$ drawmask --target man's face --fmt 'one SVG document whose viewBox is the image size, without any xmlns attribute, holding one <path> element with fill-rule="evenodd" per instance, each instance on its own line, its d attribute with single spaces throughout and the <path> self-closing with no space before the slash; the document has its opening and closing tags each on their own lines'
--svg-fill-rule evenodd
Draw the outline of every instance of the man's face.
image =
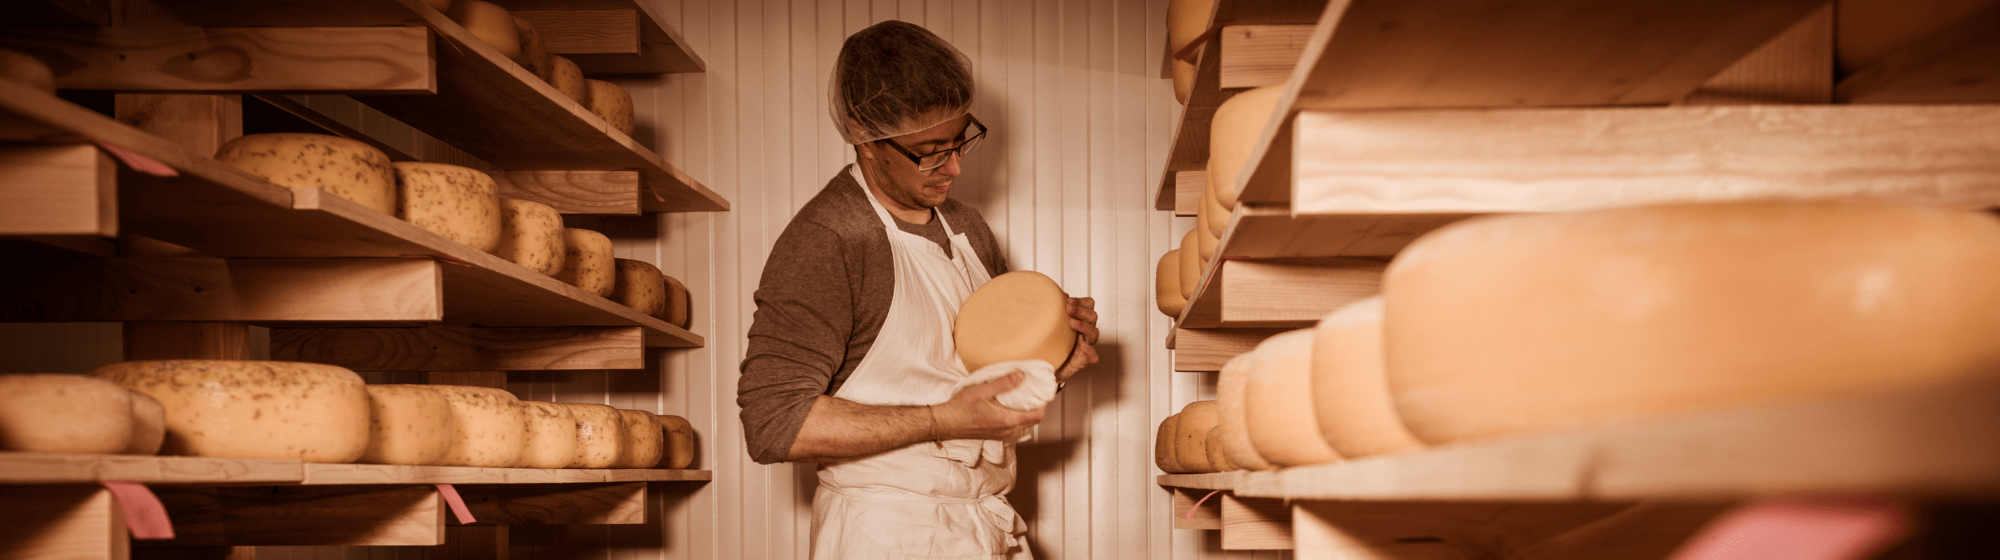
<svg viewBox="0 0 2000 560">
<path fill-rule="evenodd" d="M 963 115 L 918 132 L 860 145 L 860 152 L 877 170 L 876 174 L 884 184 L 878 186 L 888 199 L 885 204 L 904 210 L 930 209 L 942 204 L 948 196 L 952 183 L 961 172 L 959 159 L 956 155 L 950 156 L 944 165 L 928 171 L 922 170 L 906 156 L 881 142 L 893 142 L 909 152 L 920 156 L 959 145 L 970 122 L 970 115 Z"/>
</svg>

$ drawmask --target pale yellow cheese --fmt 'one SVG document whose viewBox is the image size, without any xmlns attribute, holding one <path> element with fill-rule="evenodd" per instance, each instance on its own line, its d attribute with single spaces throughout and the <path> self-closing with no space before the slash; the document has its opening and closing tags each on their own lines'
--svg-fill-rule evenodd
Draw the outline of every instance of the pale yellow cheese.
<svg viewBox="0 0 2000 560">
<path fill-rule="evenodd" d="M 634 133 L 634 105 L 629 93 L 619 85 L 597 79 L 587 79 L 586 83 L 589 90 L 587 106 L 591 112 L 606 121 L 612 130 L 617 130 L 628 137 Z"/>
<path fill-rule="evenodd" d="M 1190 96 L 1197 69 L 1195 65 L 1186 61 L 1176 59 L 1172 61 L 1171 72 L 1172 87 L 1176 99 L 1181 105 L 1186 105 Z"/>
<path fill-rule="evenodd" d="M 1253 448 L 1268 462 L 1279 467 L 1287 467 L 1339 461 L 1341 456 L 1326 443 L 1315 420 L 1311 379 L 1314 329 L 1301 329 L 1272 336 L 1257 346 L 1244 387 L 1246 430 Z"/>
<path fill-rule="evenodd" d="M 1231 211 L 1237 205 L 1239 176 L 1265 127 L 1271 119 L 1284 86 L 1272 85 L 1255 88 L 1238 93 L 1222 103 L 1217 109 L 1211 124 L 1209 149 L 1210 153 L 1206 168 L 1207 176 L 1207 188 L 1212 189 L 1218 203 Z"/>
<path fill-rule="evenodd" d="M 1179 318 L 1188 300 L 1182 293 L 1180 283 L 1180 249 L 1173 249 L 1163 254 L 1156 266 L 1155 286 L 1156 290 L 1156 303 L 1160 312 L 1172 318 Z"/>
<path fill-rule="evenodd" d="M 1180 435 L 1178 430 L 1179 414 L 1170 415 L 1161 422 L 1156 433 L 1155 456 L 1156 465 L 1161 471 L 1171 474 L 1182 474 L 1190 472 L 1180 464 L 1177 447 Z"/>
<path fill-rule="evenodd" d="M 1219 425 L 1210 430 L 1205 440 L 1204 446 L 1210 466 L 1219 472 L 1246 470 L 1232 463 L 1225 454 L 1221 443 L 1222 433 Z"/>
<path fill-rule="evenodd" d="M 451 448 L 437 464 L 453 466 L 488 467 L 515 467 L 524 451 L 527 426 L 523 408 L 513 393 L 497 388 L 447 385 L 432 385 L 449 401 L 455 430 Z"/>
<path fill-rule="evenodd" d="M 1170 49 L 1177 52 L 1189 44 L 1206 31 L 1211 21 L 1217 0 L 1171 0 L 1167 10 L 1169 45 Z"/>
<path fill-rule="evenodd" d="M 157 455 L 163 446 L 166 434 L 165 415 L 164 405 L 157 399 L 147 394 L 127 389 L 132 402 L 132 434 L 129 444 L 120 454 L 139 455 Z"/>
<path fill-rule="evenodd" d="M 616 468 L 635 468 L 640 469 L 655 468 L 664 456 L 664 432 L 651 412 L 632 410 L 619 410 L 623 424 L 625 439 L 624 451 Z"/>
<path fill-rule="evenodd" d="M 1204 188 L 1204 194 L 1202 200 L 1202 208 L 1207 211 L 1208 219 L 1207 225 L 1210 234 L 1218 238 L 1226 232 L 1232 217 L 1231 209 L 1222 205 L 1216 194 L 1215 187 L 1207 184 Z"/>
<path fill-rule="evenodd" d="M 114 363 L 97 368 L 92 374 L 159 399 L 165 411 L 167 436 L 161 452 L 167 455 L 262 459 L 291 459 L 309 462 L 341 463 L 359 460 L 368 445 L 370 430 L 370 404 L 362 378 L 348 369 L 330 365 L 273 361 L 163 360 Z"/>
<path fill-rule="evenodd" d="M 394 162 L 399 200 L 396 216 L 419 227 L 484 252 L 492 253 L 499 247 L 502 227 L 501 206 L 496 182 L 484 172 L 450 164 L 419 162 Z"/>
<path fill-rule="evenodd" d="M 367 385 L 372 410 L 370 440 L 359 462 L 377 464 L 414 465 L 434 465 L 439 463 L 451 449 L 456 431 L 452 406 L 444 394 L 426 385 L 389 385 Z"/>
<path fill-rule="evenodd" d="M 549 55 L 547 58 L 548 76 L 546 81 L 557 91 L 586 109 L 590 108 L 590 88 L 579 66 L 573 60 L 557 55 Z"/>
<path fill-rule="evenodd" d="M 553 277 L 587 292 L 603 297 L 610 297 L 615 289 L 617 277 L 613 243 L 603 234 L 595 231 L 566 227 L 563 231 L 565 263 Z"/>
<path fill-rule="evenodd" d="M 1068 297 L 1055 281 L 1040 273 L 1032 271 L 1014 271 L 993 278 L 973 292 L 960 307 L 955 321 L 953 337 L 959 357 L 968 371 L 976 371 L 989 364 L 1013 360 L 1040 359 L 1057 368 L 1063 366 L 1074 349 L 1078 333 L 1069 327 L 1070 318 L 1066 310 Z"/>
<path fill-rule="evenodd" d="M 0 450 L 59 453 L 86 453 L 107 454 L 124 452 L 133 440 L 133 404 L 130 392 L 116 383 L 85 375 L 51 373 L 47 374 L 0 374 Z"/>
<path fill-rule="evenodd" d="M 691 423 L 683 417 L 672 415 L 656 415 L 656 419 L 665 435 L 665 454 L 658 467 L 670 469 L 687 469 L 693 464 L 695 452 L 695 435 Z"/>
<path fill-rule="evenodd" d="M 1181 297 L 1185 300 L 1191 300 L 1199 284 L 1201 275 L 1206 262 L 1200 258 L 1199 242 L 1197 229 L 1189 229 L 1183 237 L 1178 250 L 1180 257 L 1180 268 L 1179 285 Z"/>
<path fill-rule="evenodd" d="M 54 77 L 51 69 L 38 58 L 10 49 L 0 48 L 0 79 L 19 83 L 47 93 L 53 94 L 56 90 Z"/>
<path fill-rule="evenodd" d="M 1176 426 L 1176 433 L 1174 449 L 1178 463 L 1184 470 L 1194 473 L 1220 472 L 1220 467 L 1210 463 L 1206 445 L 1209 434 L 1217 424 L 1217 416 L 1216 403 L 1211 400 L 1193 402 L 1185 406 L 1179 414 L 1180 419 Z"/>
<path fill-rule="evenodd" d="M 691 295 L 685 285 L 672 276 L 664 276 L 667 286 L 668 296 L 666 309 L 657 317 L 673 325 L 684 328 L 688 327 L 690 316 Z"/>
<path fill-rule="evenodd" d="M 516 15 L 512 17 L 521 51 L 511 58 L 531 74 L 544 81 L 548 80 L 548 57 L 541 36 L 530 21 Z"/>
<path fill-rule="evenodd" d="M 1842 203 L 1738 203 L 1672 206 L 1479 218 L 1448 226 L 1414 242 L 1385 272 L 1384 338 L 1390 387 L 1406 426 L 1422 441 L 1437 443 L 1605 424 L 1653 416 L 1756 403 L 1878 392 L 1991 373 L 2000 360 L 2000 222 L 1985 212 Z"/>
<path fill-rule="evenodd" d="M 501 214 L 501 236 L 494 254 L 531 270 L 552 276 L 562 271 L 566 259 L 565 235 L 562 218 L 559 212 L 547 205 L 531 201 L 503 198 L 500 200 Z"/>
<path fill-rule="evenodd" d="M 304 133 L 266 133 L 241 136 L 227 142 L 218 149 L 215 159 L 278 185 L 295 189 L 316 188 L 385 214 L 395 214 L 397 210 L 397 176 L 389 156 L 364 142 L 329 135 Z"/>
<path fill-rule="evenodd" d="M 565 468 L 576 458 L 579 442 L 578 422 L 568 407 L 557 403 L 538 401 L 521 401 L 526 422 L 526 437 L 518 466 L 525 468 L 552 469 Z"/>
<path fill-rule="evenodd" d="M 664 311 L 667 304 L 666 286 L 664 276 L 657 267 L 649 263 L 628 259 L 615 259 L 616 271 L 616 282 L 610 299 L 646 315 L 657 315 Z"/>
<path fill-rule="evenodd" d="M 1344 458 L 1352 458 L 1416 450 L 1424 446 L 1403 425 L 1392 404 L 1383 365 L 1382 320 L 1383 298 L 1375 296 L 1349 304 L 1329 314 L 1317 324 L 1312 349 L 1312 374 L 1311 387 L 1319 430 L 1329 446 Z"/>
<path fill-rule="evenodd" d="M 1208 195 L 1204 194 L 1204 206 L 1197 212 L 1197 224 L 1193 231 L 1197 234 L 1199 257 L 1205 262 L 1213 260 L 1219 240 L 1211 227 L 1212 214 L 1208 209 L 1206 203 Z"/>
<path fill-rule="evenodd" d="M 578 442 L 575 455 L 569 464 L 568 468 L 610 468 L 618 464 L 625 454 L 626 440 L 623 417 L 616 408 L 607 405 L 580 403 L 562 403 L 572 414 L 576 422 L 578 433 Z"/>
<path fill-rule="evenodd" d="M 454 0 L 445 11 L 448 17 L 470 32 L 475 38 L 491 47 L 503 57 L 512 59 L 521 53 L 519 36 L 511 14 L 499 6 L 480 0 Z"/>
<path fill-rule="evenodd" d="M 1225 362 L 1219 373 L 1216 387 L 1219 440 L 1221 451 L 1232 464 L 1248 470 L 1266 470 L 1277 468 L 1257 453 L 1249 438 L 1246 416 L 1248 404 L 1243 395 L 1254 357 L 1254 351 L 1238 355 Z"/>
</svg>

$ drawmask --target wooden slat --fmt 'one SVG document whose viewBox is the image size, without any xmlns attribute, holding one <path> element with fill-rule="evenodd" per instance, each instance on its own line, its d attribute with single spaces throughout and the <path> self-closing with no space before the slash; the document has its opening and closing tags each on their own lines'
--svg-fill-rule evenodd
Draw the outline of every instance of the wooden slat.
<svg viewBox="0 0 2000 560">
<path fill-rule="evenodd" d="M 1172 210 L 1177 217 L 1192 217 L 1197 215 L 1205 189 L 1206 179 L 1206 169 L 1196 169 L 1170 172 L 1174 177 L 1171 183 L 1174 189 L 1174 201 Z"/>
<path fill-rule="evenodd" d="M 1293 550 L 1294 542 L 1290 507 L 1285 501 L 1275 499 L 1238 497 L 1229 491 L 1217 496 L 1221 501 L 1221 547 L 1225 550 Z"/>
<path fill-rule="evenodd" d="M 401 0 L 345 0 L 338 2 L 271 2 L 267 0 L 151 0 L 190 25 L 218 27 L 229 26 L 317 27 L 394 26 L 409 24 L 422 24 L 425 20 L 417 15 L 415 10 L 423 7 L 422 1 L 408 2 Z"/>
<path fill-rule="evenodd" d="M 643 336 L 638 327 L 479 328 L 432 326 L 416 328 L 344 328 L 272 329 L 271 338 L 273 359 L 331 364 L 359 371 L 423 371 L 637 369 L 643 368 Z"/>
<path fill-rule="evenodd" d="M 0 236 L 88 236 L 115 237 L 118 233 L 116 197 L 117 164 L 93 144 L 66 144 L 62 145 L 0 145 Z"/>
<path fill-rule="evenodd" d="M 1292 513 L 1297 548 L 1294 556 L 1302 560 L 1350 559 L 1381 560 L 1453 558 L 1511 558 L 1541 560 L 1578 560 L 1602 558 L 1665 558 L 1723 508 L 1714 504 L 1645 504 L 1577 502 L 1542 503 L 1316 502 L 1296 502 Z"/>
<path fill-rule="evenodd" d="M 42 264 L 33 273 L 0 278 L 0 321 L 98 321 L 370 322 L 409 323 L 438 321 L 445 315 L 439 263 L 413 259 L 254 259 L 124 258 Z"/>
<path fill-rule="evenodd" d="M 1930 34 L 1854 72 L 1838 85 L 1837 94 L 1840 101 L 1852 103 L 1939 103 L 2000 102 L 2000 32 L 2000 3 L 1995 3 L 1938 32 Z"/>
<path fill-rule="evenodd" d="M 1243 25 L 1222 28 L 1218 39 L 1201 46 L 1194 85 L 1170 145 L 1169 160 L 1156 207 L 1161 210 L 1179 210 L 1194 206 L 1181 206 L 1178 199 L 1191 188 L 1179 184 L 1191 178 L 1205 182 L 1205 177 L 1184 172 L 1201 172 L 1208 158 L 1210 126 L 1216 108 L 1240 89 L 1283 83 L 1290 74 L 1313 28 L 1309 25 Z M 1200 184 L 1193 186 L 1198 197 Z"/>
<path fill-rule="evenodd" d="M 641 52 L 640 14 L 637 10 L 625 9 L 607 10 L 570 10 L 558 11 L 524 10 L 511 12 L 516 16 L 529 21 L 540 35 L 546 52 L 555 55 L 594 54 L 614 54 L 637 55 Z"/>
<path fill-rule="evenodd" d="M 0 35 L 0 44 L 28 52 L 60 53 L 52 64 L 58 87 L 65 89 L 172 92 L 313 91 L 421 94 L 437 91 L 429 32 L 419 27 L 303 27 L 283 28 L 219 27 L 215 28 L 111 28 L 14 30 Z M 325 57 L 332 50 L 351 56 Z"/>
<path fill-rule="evenodd" d="M 72 560 L 126 560 L 129 556 L 129 538 L 121 509 L 107 489 L 94 485 L 0 486 L 0 557 L 9 560 L 51 559 Z"/>
<path fill-rule="evenodd" d="M 117 480 L 146 483 L 222 483 L 227 484 L 294 483 L 303 480 L 302 462 L 293 460 L 227 459 L 223 458 L 0 452 L 0 484 L 33 484 L 75 482 L 89 483 L 104 480 Z"/>
<path fill-rule="evenodd" d="M 646 504 L 647 482 L 630 482 L 617 484 L 529 484 L 507 485 L 454 485 L 479 524 L 517 525 L 646 524 Z"/>
<path fill-rule="evenodd" d="M 432 549 L 431 558 L 438 560 L 509 560 L 511 556 L 511 528 L 504 525 L 447 525 L 445 543 Z"/>
<path fill-rule="evenodd" d="M 1219 530 L 1223 527 L 1219 491 L 1190 488 L 1170 488 L 1172 503 L 1173 528 L 1195 530 Z"/>
<path fill-rule="evenodd" d="M 166 543 L 178 545 L 379 546 L 432 546 L 444 543 L 445 508 L 437 487 L 430 485 L 302 487 L 158 487 L 154 489 L 173 519 L 177 538 Z"/>
<path fill-rule="evenodd" d="M 1834 74 L 1834 7 L 1828 2 L 1789 29 L 1705 82 L 1694 92 L 1678 103 L 1688 105 L 1799 103 L 1827 103 L 1833 100 Z"/>
<path fill-rule="evenodd" d="M 673 27 L 668 26 L 647 8 L 649 4 L 632 0 L 498 0 L 497 4 L 517 12 L 554 11 L 634 10 L 637 14 L 640 48 L 636 55 L 617 53 L 592 54 L 576 53 L 565 55 L 576 61 L 586 74 L 645 74 L 705 72 L 705 63 Z"/>
<path fill-rule="evenodd" d="M 1305 48 L 1314 25 L 1237 25 L 1222 28 L 1218 37 L 1221 47 L 1218 87 L 1224 89 L 1251 88 L 1284 83 L 1291 74 Z"/>
<path fill-rule="evenodd" d="M 447 483 L 454 484 L 538 484 L 648 482 L 691 482 L 712 480 L 713 472 L 704 470 L 636 469 L 532 469 L 307 463 L 304 467 L 304 485 L 419 484 Z"/>
<path fill-rule="evenodd" d="M 638 173 L 633 171 L 500 171 L 492 174 L 498 184 L 502 197 L 533 201 L 548 205 L 565 214 L 639 214 L 641 210 L 641 198 L 651 198 L 651 192 L 642 192 Z"/>
<path fill-rule="evenodd" d="M 1155 476 L 1157 484 L 1164 487 L 1209 490 L 1232 490 L 1238 479 L 1246 471 L 1229 471 L 1231 472 L 1186 474 L 1163 474 Z"/>
<path fill-rule="evenodd" d="M 1174 372 L 1218 372 L 1224 363 L 1238 355 L 1248 352 L 1265 339 L 1286 330 L 1273 328 L 1220 328 L 1216 329 L 1176 329 L 1176 344 L 1174 348 Z"/>
<path fill-rule="evenodd" d="M 1315 324 L 1319 318 L 1345 304 L 1380 292 L 1380 274 L 1387 264 L 1380 260 L 1337 257 L 1264 261 L 1240 259 L 1219 259 L 1208 268 L 1177 325 L 1181 329 L 1232 328 L 1299 328 Z"/>
<path fill-rule="evenodd" d="M 1235 1 L 1217 2 L 1212 21 L 1214 25 L 1295 24 L 1311 24 L 1319 20 L 1327 0 L 1263 0 L 1259 1 Z"/>
</svg>

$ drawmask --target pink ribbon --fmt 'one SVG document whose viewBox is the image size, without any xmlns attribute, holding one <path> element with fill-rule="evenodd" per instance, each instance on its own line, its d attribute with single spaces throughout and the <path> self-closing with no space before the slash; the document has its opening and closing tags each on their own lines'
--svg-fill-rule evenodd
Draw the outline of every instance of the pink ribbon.
<svg viewBox="0 0 2000 560">
<path fill-rule="evenodd" d="M 474 524 L 476 520 L 459 494 L 451 484 L 441 483 L 435 485 L 460 524 Z"/>
<path fill-rule="evenodd" d="M 1185 515 L 1185 519 L 1194 519 L 1194 514 L 1197 509 L 1209 499 L 1221 492 L 1221 490 L 1213 490 L 1202 498 L 1198 500 L 1190 507 Z"/>
<path fill-rule="evenodd" d="M 161 177 L 176 177 L 180 174 L 170 166 L 147 156 L 101 141 L 93 141 L 96 145 L 109 152 L 133 169 L 140 172 Z"/>
<path fill-rule="evenodd" d="M 1857 560 L 1867 558 L 1907 534 L 1910 523 L 1903 508 L 1892 501 L 1871 499 L 1810 498 L 1765 500 L 1740 506 L 1720 516 L 1679 549 L 1669 560 Z"/>
<path fill-rule="evenodd" d="M 110 491 L 121 509 L 132 538 L 142 540 L 167 540 L 176 538 L 173 527 L 165 507 L 155 494 L 142 484 L 134 482 L 105 480 L 99 483 Z"/>
</svg>

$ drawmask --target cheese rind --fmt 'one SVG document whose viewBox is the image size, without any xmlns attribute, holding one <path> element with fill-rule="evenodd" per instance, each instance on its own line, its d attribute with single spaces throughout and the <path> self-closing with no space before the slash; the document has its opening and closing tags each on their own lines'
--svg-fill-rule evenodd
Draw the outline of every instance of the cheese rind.
<svg viewBox="0 0 2000 560">
<path fill-rule="evenodd" d="M 511 59 L 521 55 L 521 46 L 512 15 L 502 7 L 480 0 L 455 0 L 445 11 L 447 16 L 471 33 L 474 37 L 491 47 L 503 57 Z"/>
<path fill-rule="evenodd" d="M 496 388 L 446 385 L 431 385 L 433 389 L 443 394 L 450 404 L 455 433 L 450 450 L 438 461 L 439 465 L 479 467 L 515 467 L 524 451 L 527 426 L 523 408 L 517 397 L 505 390 Z"/>
<path fill-rule="evenodd" d="M 1301 329 L 1272 336 L 1257 346 L 1244 389 L 1246 430 L 1252 445 L 1259 455 L 1274 466 L 1287 467 L 1340 461 L 1342 457 L 1327 444 L 1319 429 L 1313 408 L 1312 369 L 1313 329 Z"/>
<path fill-rule="evenodd" d="M 1159 311 L 1171 318 L 1179 318 L 1188 300 L 1182 293 L 1180 285 L 1181 270 L 1180 251 L 1174 248 L 1163 254 L 1156 266 L 1155 286 L 1156 290 L 1156 303 Z"/>
<path fill-rule="evenodd" d="M 1190 96 L 1197 69 L 1195 65 L 1186 61 L 1176 59 L 1171 62 L 1171 78 L 1174 95 L 1178 103 L 1186 105 Z"/>
<path fill-rule="evenodd" d="M 585 79 L 589 90 L 587 106 L 591 112 L 606 121 L 610 128 L 630 137 L 634 131 L 634 105 L 629 93 L 623 87 L 613 83 L 594 79 Z"/>
<path fill-rule="evenodd" d="M 1070 318 L 1066 310 L 1068 297 L 1055 281 L 1040 273 L 1032 271 L 1014 271 L 993 278 L 973 292 L 959 308 L 952 336 L 959 356 L 967 371 L 976 371 L 990 364 L 1012 360 L 1039 359 L 1061 369 L 1074 349 L 1078 334 L 1069 325 Z"/>
<path fill-rule="evenodd" d="M 539 33 L 529 21 L 518 16 L 510 16 L 514 23 L 521 52 L 511 58 L 531 74 L 546 82 L 549 78 L 548 56 Z"/>
<path fill-rule="evenodd" d="M 1342 457 L 1351 458 L 1416 450 L 1424 446 L 1404 426 L 1392 403 L 1383 362 L 1382 322 L 1383 300 L 1379 295 L 1351 303 L 1327 315 L 1317 325 L 1312 346 L 1312 372 L 1311 387 L 1318 426 L 1327 443 Z"/>
<path fill-rule="evenodd" d="M 294 189 L 316 188 L 385 214 L 396 214 L 398 205 L 397 175 L 389 156 L 364 142 L 329 135 L 304 133 L 265 133 L 240 136 L 223 144 L 214 156 L 216 160 L 281 186 Z"/>
<path fill-rule="evenodd" d="M 1217 424 L 1217 416 L 1216 403 L 1212 400 L 1193 402 L 1185 406 L 1179 414 L 1180 419 L 1176 426 L 1175 451 L 1178 463 L 1183 469 L 1193 473 L 1203 473 L 1220 472 L 1220 467 L 1210 463 L 1206 444 L 1210 433 Z"/>
<path fill-rule="evenodd" d="M 473 169 L 449 164 L 418 162 L 395 162 L 399 199 L 396 216 L 419 227 L 484 252 L 493 253 L 500 244 L 502 228 L 501 205 L 496 182 L 488 174 Z"/>
<path fill-rule="evenodd" d="M 1232 464 L 1248 470 L 1269 470 L 1277 468 L 1259 455 L 1249 438 L 1246 415 L 1247 405 L 1244 394 L 1255 352 L 1247 352 L 1238 355 L 1225 362 L 1220 370 L 1216 387 L 1219 439 L 1222 453 Z"/>
<path fill-rule="evenodd" d="M 1239 175 L 1246 166 L 1250 154 L 1272 116 L 1284 86 L 1272 85 L 1255 88 L 1238 93 L 1219 105 L 1211 124 L 1210 153 L 1207 165 L 1207 188 L 1212 189 L 1218 203 L 1232 211 L 1237 205 Z"/>
<path fill-rule="evenodd" d="M 608 237 L 600 232 L 566 227 L 563 231 L 565 263 L 553 277 L 587 292 L 603 297 L 611 298 L 617 283 L 617 266 L 613 251 L 614 247 Z"/>
<path fill-rule="evenodd" d="M 657 317 L 669 323 L 683 328 L 687 328 L 690 318 L 691 295 L 685 285 L 672 276 L 664 276 L 668 293 L 666 309 Z"/>
<path fill-rule="evenodd" d="M 1180 263 L 1179 285 L 1181 297 L 1185 300 L 1192 300 L 1206 262 L 1200 258 L 1198 227 L 1188 231 L 1183 237 L 1179 247 Z"/>
<path fill-rule="evenodd" d="M 1171 51 L 1177 52 L 1200 36 L 1208 28 L 1217 0 L 1172 0 L 1168 5 L 1169 45 Z"/>
<path fill-rule="evenodd" d="M 551 207 L 537 202 L 515 199 L 501 198 L 502 233 L 494 254 L 541 274 L 553 276 L 561 271 L 566 259 L 565 237 L 562 218 L 559 212 Z"/>
<path fill-rule="evenodd" d="M 590 88 L 579 66 L 573 60 L 557 55 L 549 55 L 547 58 L 548 76 L 546 81 L 557 91 L 586 109 L 590 108 Z"/>
<path fill-rule="evenodd" d="M 0 450 L 54 453 L 82 453 L 105 454 L 124 452 L 132 442 L 134 425 L 132 396 L 128 390 L 116 383 L 93 377 L 73 374 L 48 373 L 44 374 L 0 374 Z"/>
<path fill-rule="evenodd" d="M 664 456 L 664 432 L 652 413 L 638 410 L 619 410 L 625 435 L 625 443 L 624 452 L 616 468 L 631 468 L 644 469 L 656 467 Z"/>
<path fill-rule="evenodd" d="M 628 259 L 615 259 L 616 267 L 616 284 L 610 299 L 646 315 L 657 315 L 663 312 L 666 306 L 666 287 L 664 276 L 657 267 L 649 263 Z"/>
<path fill-rule="evenodd" d="M 157 399 L 145 393 L 127 389 L 132 402 L 132 432 L 130 442 L 120 454 L 139 455 L 157 455 L 164 444 L 166 433 L 164 405 Z"/>
<path fill-rule="evenodd" d="M 540 401 L 521 401 L 526 423 L 526 436 L 518 466 L 526 468 L 551 469 L 565 468 L 576 458 L 579 441 L 578 423 L 568 407 L 556 403 Z"/>
<path fill-rule="evenodd" d="M 625 454 L 626 440 L 623 417 L 616 408 L 606 405 L 582 403 L 560 403 L 570 410 L 576 422 L 578 433 L 578 443 L 575 456 L 569 464 L 568 468 L 611 468 L 618 464 Z"/>
<path fill-rule="evenodd" d="M 1222 433 L 1219 425 L 1210 430 L 1205 440 L 1204 448 L 1207 453 L 1210 466 L 1218 472 L 1224 472 L 1240 470 L 1246 470 L 1234 464 L 1227 457 L 1221 444 Z"/>
<path fill-rule="evenodd" d="M 1212 213 L 1208 210 L 1206 201 L 1197 214 L 1197 223 L 1194 229 L 1197 235 L 1199 255 L 1202 261 L 1207 262 L 1213 259 L 1219 240 L 1213 231 L 1211 225 Z M 1204 202 L 1208 199 L 1209 194 L 1204 194 Z"/>
<path fill-rule="evenodd" d="M 327 463 L 353 462 L 361 457 L 369 440 L 370 404 L 362 379 L 350 370 L 332 365 L 267 361 L 198 360 L 161 360 L 114 363 L 96 368 L 91 374 L 157 398 L 165 410 L 167 434 L 162 454 L 225 458 L 286 459 Z"/>
<path fill-rule="evenodd" d="M 451 404 L 445 395 L 426 385 L 389 384 L 365 386 L 371 402 L 370 441 L 359 462 L 377 464 L 410 465 L 436 465 L 450 451 L 456 430 Z"/>
<path fill-rule="evenodd" d="M 1156 432 L 1155 454 L 1156 466 L 1166 473 L 1171 474 L 1182 474 L 1190 472 L 1180 464 L 1178 451 L 1179 435 L 1178 427 L 1179 417 L 1178 412 L 1162 420 Z"/>
<path fill-rule="evenodd" d="M 0 80 L 7 80 L 23 84 L 46 93 L 55 94 L 56 88 L 53 73 L 46 63 L 35 57 L 10 49 L 0 48 Z"/>
<path fill-rule="evenodd" d="M 665 435 L 665 454 L 659 465 L 661 468 L 676 469 L 687 469 L 693 464 L 695 452 L 695 435 L 691 423 L 683 417 L 672 415 L 656 415 L 656 419 Z"/>
<path fill-rule="evenodd" d="M 1205 186 L 1202 201 L 1202 208 L 1207 211 L 1207 224 L 1209 233 L 1218 238 L 1225 234 L 1232 216 L 1232 209 L 1221 204 L 1213 186 Z"/>
</svg>

